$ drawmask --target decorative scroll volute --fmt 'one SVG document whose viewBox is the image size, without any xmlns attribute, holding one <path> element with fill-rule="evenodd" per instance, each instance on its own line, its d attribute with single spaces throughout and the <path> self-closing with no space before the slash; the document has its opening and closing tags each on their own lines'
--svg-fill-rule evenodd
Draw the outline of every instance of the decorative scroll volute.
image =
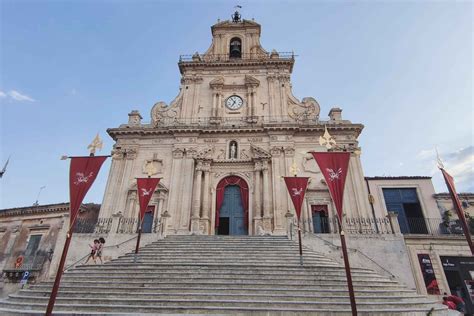
<svg viewBox="0 0 474 316">
<path fill-rule="evenodd" d="M 311 97 L 307 97 L 303 98 L 302 102 L 298 102 L 296 98 L 292 96 L 289 96 L 288 101 L 288 115 L 294 119 L 299 120 L 313 120 L 319 118 L 320 111 L 320 107 L 318 103 L 315 99 Z"/>
</svg>

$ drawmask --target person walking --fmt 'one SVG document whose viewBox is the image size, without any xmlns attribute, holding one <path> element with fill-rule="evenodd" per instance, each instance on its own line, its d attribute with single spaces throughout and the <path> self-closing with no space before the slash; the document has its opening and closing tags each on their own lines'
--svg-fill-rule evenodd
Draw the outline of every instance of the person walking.
<svg viewBox="0 0 474 316">
<path fill-rule="evenodd" d="M 105 242 L 105 239 L 102 237 L 99 238 L 99 244 L 96 253 L 96 258 L 98 258 L 99 259 L 101 264 L 103 263 L 102 258 L 102 254 Z"/>
<path fill-rule="evenodd" d="M 87 264 L 92 257 L 93 260 L 95 264 L 96 262 L 96 253 L 98 249 L 100 243 L 98 239 L 95 239 L 93 245 L 89 245 L 89 246 L 91 249 L 91 251 L 85 263 L 83 264 Z"/>
</svg>

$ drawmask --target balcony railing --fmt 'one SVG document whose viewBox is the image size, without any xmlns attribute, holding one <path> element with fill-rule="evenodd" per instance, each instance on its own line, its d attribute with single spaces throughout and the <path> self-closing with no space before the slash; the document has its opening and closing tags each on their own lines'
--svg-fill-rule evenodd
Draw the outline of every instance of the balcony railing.
<svg viewBox="0 0 474 316">
<path fill-rule="evenodd" d="M 78 218 L 75 223 L 73 230 L 74 233 L 86 233 L 105 234 L 109 233 L 112 226 L 112 218 L 107 218 L 89 219 L 82 219 Z"/>
<path fill-rule="evenodd" d="M 294 60 L 296 55 L 292 52 L 272 52 L 270 53 L 245 53 L 240 56 L 242 57 L 232 57 L 228 54 L 199 54 L 197 53 L 193 55 L 180 55 L 179 62 L 242 62 L 253 61 L 276 60 Z"/>
<path fill-rule="evenodd" d="M 411 218 L 405 219 L 399 218 L 397 223 L 392 223 L 391 220 L 397 221 L 396 217 L 378 218 L 351 218 L 345 217 L 343 220 L 343 228 L 346 233 L 351 234 L 390 234 L 401 233 L 405 235 L 420 235 L 443 236 L 464 236 L 463 230 L 459 220 L 445 221 L 440 218 Z M 336 218 L 324 218 L 313 219 L 313 233 L 319 233 L 326 234 L 339 232 L 339 227 Z M 470 233 L 474 235 L 474 225 L 470 225 Z"/>
<path fill-rule="evenodd" d="M 395 234 L 394 230 L 389 218 L 351 218 L 345 217 L 343 220 L 343 228 L 345 233 L 352 234 L 361 234 L 365 235 L 380 234 Z M 313 222 L 313 233 L 339 233 L 339 227 L 336 218 L 320 218 Z"/>
<path fill-rule="evenodd" d="M 416 235 L 422 235 L 445 236 L 463 236 L 464 234 L 460 220 L 456 220 L 446 221 L 440 218 L 407 218 L 406 221 L 402 219 L 399 219 L 400 229 L 402 234 L 409 235 L 415 234 Z M 470 229 L 470 233 L 473 234 L 474 233 L 474 229 L 471 224 Z"/>
</svg>

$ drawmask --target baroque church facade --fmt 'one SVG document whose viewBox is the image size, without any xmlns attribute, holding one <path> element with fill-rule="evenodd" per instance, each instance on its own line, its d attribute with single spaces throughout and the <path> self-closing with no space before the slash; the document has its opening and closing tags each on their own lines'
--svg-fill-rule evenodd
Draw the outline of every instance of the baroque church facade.
<svg viewBox="0 0 474 316">
<path fill-rule="evenodd" d="M 340 148 L 351 153 L 344 203 L 346 215 L 365 218 L 371 216 L 367 189 L 359 155 L 358 139 L 364 125 L 342 119 L 341 108 L 331 108 L 327 118 L 320 116 L 320 106 L 314 98 L 306 97 L 300 100 L 292 94 L 291 76 L 295 60 L 293 54 L 266 50 L 260 45 L 261 27 L 256 21 L 241 20 L 239 16 L 230 21 L 219 22 L 211 27 L 212 41 L 208 50 L 202 54 L 196 53 L 191 56 L 181 56 L 178 64 L 181 75 L 181 83 L 178 95 L 170 104 L 158 102 L 151 108 L 150 123 L 142 123 L 142 115 L 137 111 L 130 112 L 128 123 L 108 130 L 115 143 L 112 155 L 113 160 L 99 217 L 122 216 L 126 218 L 137 218 L 139 210 L 135 178 L 150 175 L 161 178 L 159 186 L 153 196 L 144 221 L 156 220 L 164 214 L 168 219 L 165 228 L 166 234 L 210 234 L 251 235 L 262 234 L 285 235 L 287 231 L 287 220 L 294 211 L 282 177 L 291 175 L 290 168 L 297 168 L 299 176 L 311 177 L 302 214 L 302 221 L 305 231 L 314 231 L 311 212 L 317 209 L 325 210 L 323 216 L 334 217 L 335 211 L 322 175 L 309 151 L 328 151 L 318 140 L 327 129 Z"/>
</svg>

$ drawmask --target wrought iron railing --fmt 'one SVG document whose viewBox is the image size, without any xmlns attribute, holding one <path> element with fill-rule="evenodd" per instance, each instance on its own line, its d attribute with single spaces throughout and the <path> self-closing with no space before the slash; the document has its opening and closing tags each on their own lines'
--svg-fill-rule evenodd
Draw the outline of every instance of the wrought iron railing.
<svg viewBox="0 0 474 316">
<path fill-rule="evenodd" d="M 237 62 L 241 61 L 243 62 L 250 61 L 277 60 L 293 60 L 297 56 L 292 52 L 272 52 L 268 53 L 244 53 L 239 57 L 232 57 L 228 54 L 198 54 L 198 53 L 191 55 L 180 55 L 179 62 Z"/>
<path fill-rule="evenodd" d="M 108 234 L 111 230 L 113 218 L 109 218 L 87 219 L 82 219 L 78 218 L 80 219 L 76 219 L 73 230 L 74 233 L 87 233 L 104 234 Z"/>
<path fill-rule="evenodd" d="M 463 229 L 459 219 L 446 221 L 440 218 L 408 218 L 405 220 L 400 218 L 399 221 L 400 229 L 402 234 L 432 235 L 437 236 L 446 236 L 450 235 L 455 236 L 460 236 L 464 235 Z M 473 234 L 474 233 L 474 229 L 471 225 L 470 229 L 470 233 Z"/>
<path fill-rule="evenodd" d="M 3 270 L 3 273 L 17 273 L 25 271 L 29 271 L 31 272 L 35 271 L 37 272 L 42 270 L 43 266 L 47 259 L 48 259 L 49 255 L 42 251 L 38 251 L 36 255 L 27 256 L 23 257 L 21 263 L 18 263 L 17 258 L 11 258 L 9 264 L 7 264 Z"/>
</svg>

